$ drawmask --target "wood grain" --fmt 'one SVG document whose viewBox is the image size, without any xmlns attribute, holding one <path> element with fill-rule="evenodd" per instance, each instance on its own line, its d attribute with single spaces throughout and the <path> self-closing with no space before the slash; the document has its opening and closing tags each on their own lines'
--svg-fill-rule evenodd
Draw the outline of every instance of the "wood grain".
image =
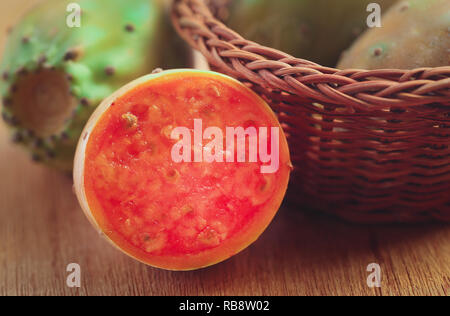
<svg viewBox="0 0 450 316">
<path fill-rule="evenodd" d="M 350 224 L 324 216 L 304 213 L 293 207 L 283 207 L 266 233 L 251 247 L 232 259 L 210 268 L 194 272 L 179 273 L 157 270 L 138 263 L 117 251 L 95 233 L 81 211 L 72 192 L 72 180 L 68 177 L 30 162 L 27 154 L 21 149 L 10 144 L 5 126 L 1 122 L 0 127 L 0 295 L 445 295 L 450 296 L 450 226 L 441 224 L 408 226 L 363 226 Z M 2 32 L 17 18 L 24 9 L 37 1 L 17 0 L 0 1 L 0 28 Z M 66 287 L 66 266 L 70 263 L 79 263 L 82 270 L 82 286 L 78 290 Z M 372 289 L 366 285 L 367 265 L 374 262 L 380 264 L 382 269 L 382 288 Z M 4 44 L 4 36 L 0 36 L 0 44 Z"/>
</svg>

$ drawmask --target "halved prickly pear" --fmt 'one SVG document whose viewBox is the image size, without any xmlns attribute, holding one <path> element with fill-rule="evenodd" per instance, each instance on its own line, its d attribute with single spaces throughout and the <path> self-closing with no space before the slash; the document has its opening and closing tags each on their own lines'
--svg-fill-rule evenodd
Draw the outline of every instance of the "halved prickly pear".
<svg viewBox="0 0 450 316">
<path fill-rule="evenodd" d="M 238 253 L 256 240 L 269 224 L 279 208 L 287 187 L 291 166 L 286 138 L 274 114 L 265 102 L 242 83 L 221 74 L 192 70 L 173 70 L 143 77 L 122 88 L 102 103 L 88 122 L 78 146 L 75 160 L 74 179 L 77 196 L 85 213 L 93 224 L 107 239 L 124 252 L 138 260 L 155 267 L 172 270 L 193 270 L 220 262 Z"/>
</svg>

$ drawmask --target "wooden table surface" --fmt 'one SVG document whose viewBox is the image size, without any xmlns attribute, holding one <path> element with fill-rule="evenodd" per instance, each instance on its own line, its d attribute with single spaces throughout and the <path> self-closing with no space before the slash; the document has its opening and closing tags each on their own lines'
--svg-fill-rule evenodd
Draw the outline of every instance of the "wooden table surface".
<svg viewBox="0 0 450 316">
<path fill-rule="evenodd" d="M 441 224 L 406 226 L 365 226 L 350 224 L 329 217 L 304 213 L 299 210 L 282 208 L 271 226 L 255 244 L 240 254 L 221 264 L 195 272 L 169 272 L 150 268 L 131 259 L 114 249 L 97 235 L 84 216 L 72 191 L 72 180 L 68 177 L 30 162 L 27 153 L 10 144 L 4 123 L 0 123 L 0 295 L 450 295 L 450 226 Z M 0 45 L 3 46 L 5 30 L 34 0 L 1 0 L 0 5 Z M 378 263 L 382 270 L 382 286 L 378 289 L 369 288 L 365 282 L 369 274 L 365 269 L 369 263 Z M 78 263 L 81 268 L 81 288 L 66 287 L 66 266 L 71 263 Z"/>
</svg>

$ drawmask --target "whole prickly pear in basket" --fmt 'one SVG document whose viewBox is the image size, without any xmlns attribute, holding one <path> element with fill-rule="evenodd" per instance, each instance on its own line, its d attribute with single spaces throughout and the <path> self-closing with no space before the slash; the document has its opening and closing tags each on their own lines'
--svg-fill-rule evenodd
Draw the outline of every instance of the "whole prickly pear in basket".
<svg viewBox="0 0 450 316">
<path fill-rule="evenodd" d="M 367 17 L 371 13 L 367 11 L 367 5 L 375 1 L 367 0 L 252 0 L 232 0 L 229 6 L 229 12 L 222 17 L 230 27 L 248 39 L 264 45 L 279 49 L 300 58 L 304 58 L 328 66 L 334 66 L 343 50 L 347 48 L 367 27 Z M 398 0 L 377 0 L 383 12 Z M 220 2 L 225 0 L 214 0 Z"/>
<path fill-rule="evenodd" d="M 163 19 L 165 11 L 163 2 L 156 0 L 83 0 L 77 1 L 81 9 L 76 8 L 72 12 L 67 0 L 50 0 L 34 8 L 11 30 L 0 68 L 1 77 L 0 90 L 3 105 L 2 112 L 3 119 L 11 128 L 14 141 L 23 145 L 32 153 L 32 158 L 63 170 L 71 171 L 75 148 L 83 127 L 95 108 L 103 99 L 128 81 L 150 72 L 157 67 L 182 66 L 169 56 L 175 50 L 163 45 L 171 44 L 170 38 L 163 38 L 160 34 L 168 34 L 164 28 L 167 24 Z M 71 23 L 71 13 L 75 17 L 78 10 L 80 25 Z M 163 63 L 170 58 L 170 64 Z"/>
<path fill-rule="evenodd" d="M 355 44 L 343 55 L 338 67 L 343 68 L 355 68 L 374 69 L 389 68 L 412 69 L 422 67 L 434 67 L 450 65 L 450 0 L 409 0 L 402 1 L 392 8 L 383 16 L 382 27 L 369 30 L 357 40 Z"/>
</svg>

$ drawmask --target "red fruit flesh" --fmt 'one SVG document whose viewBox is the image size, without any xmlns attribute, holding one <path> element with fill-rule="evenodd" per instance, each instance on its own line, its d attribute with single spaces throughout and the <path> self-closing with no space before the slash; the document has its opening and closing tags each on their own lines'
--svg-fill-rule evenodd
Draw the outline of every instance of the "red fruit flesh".
<svg viewBox="0 0 450 316">
<path fill-rule="evenodd" d="M 290 172 L 289 153 L 285 137 L 280 127 L 280 167 L 275 173 L 265 174 L 261 173 L 262 162 L 190 162 L 175 163 L 171 156 L 172 147 L 179 141 L 171 139 L 171 131 L 176 127 L 186 127 L 193 130 L 194 119 L 202 119 L 203 129 L 213 126 L 225 131 L 226 127 L 279 127 L 278 121 L 265 102 L 240 83 L 212 73 L 198 72 L 180 72 L 165 75 L 138 85 L 117 99 L 102 115 L 91 132 L 86 147 L 84 164 L 84 188 L 89 208 L 96 223 L 110 241 L 131 256 L 149 265 L 172 270 L 189 270 L 205 267 L 227 259 L 255 241 L 268 225 L 277 211 L 285 194 Z M 204 140 L 203 145 L 207 144 L 210 140 Z"/>
</svg>

